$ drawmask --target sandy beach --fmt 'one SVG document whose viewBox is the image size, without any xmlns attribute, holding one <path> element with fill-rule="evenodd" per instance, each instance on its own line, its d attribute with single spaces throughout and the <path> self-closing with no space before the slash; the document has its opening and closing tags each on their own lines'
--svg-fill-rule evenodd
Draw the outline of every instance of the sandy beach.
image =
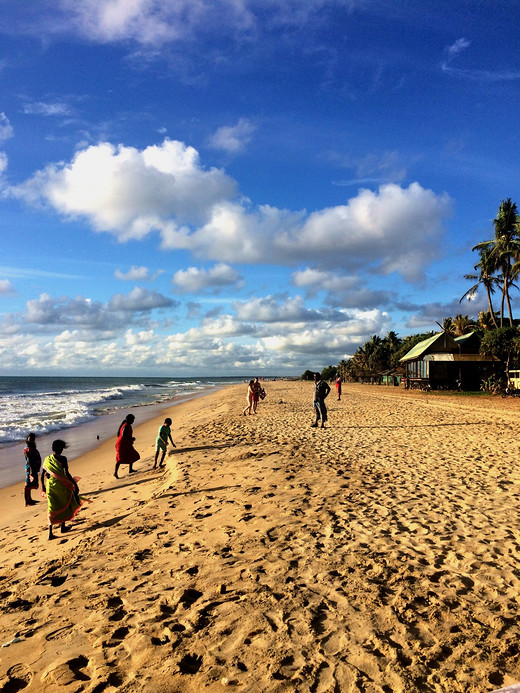
<svg viewBox="0 0 520 693">
<path fill-rule="evenodd" d="M 312 383 L 278 381 L 266 383 L 267 397 L 256 416 L 242 416 L 246 386 L 234 386 L 178 405 L 140 426 L 136 409 L 136 446 L 141 453 L 137 474 L 113 478 L 114 439 L 71 463 L 71 473 L 81 477 L 80 491 L 94 501 L 83 508 L 71 532 L 50 543 L 47 539 L 45 503 L 25 509 L 22 484 L 1 490 L 0 639 L 0 690 L 7 692 L 100 692 L 195 693 L 227 689 L 254 693 L 295 691 L 303 693 L 412 693 L 416 691 L 482 693 L 520 682 L 520 476 L 518 464 L 520 400 L 408 393 L 400 388 L 346 385 L 339 403 L 333 391 L 327 401 L 330 415 L 326 430 L 312 429 Z M 166 415 L 173 419 L 172 436 L 178 447 L 167 458 L 166 471 L 152 471 L 155 435 Z"/>
</svg>

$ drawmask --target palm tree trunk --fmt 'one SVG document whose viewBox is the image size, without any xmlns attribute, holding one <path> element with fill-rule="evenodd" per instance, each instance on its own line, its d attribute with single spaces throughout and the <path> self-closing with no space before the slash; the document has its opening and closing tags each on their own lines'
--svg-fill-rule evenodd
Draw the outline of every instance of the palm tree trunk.
<svg viewBox="0 0 520 693">
<path fill-rule="evenodd" d="M 504 278 L 504 285 L 502 289 L 501 307 L 500 322 L 500 327 L 502 327 L 503 326 L 504 308 L 505 299 L 507 291 L 507 288 L 506 281 Z"/>
<path fill-rule="evenodd" d="M 491 315 L 495 328 L 498 328 L 498 326 L 495 314 L 493 308 L 490 289 L 489 286 L 486 286 L 486 290 L 488 299 L 490 315 Z"/>
<path fill-rule="evenodd" d="M 513 325 L 513 321 L 511 305 L 509 293 L 509 288 L 512 282 L 509 271 L 504 274 L 504 293 L 506 300 L 508 308 L 509 318 L 511 328 Z"/>
</svg>

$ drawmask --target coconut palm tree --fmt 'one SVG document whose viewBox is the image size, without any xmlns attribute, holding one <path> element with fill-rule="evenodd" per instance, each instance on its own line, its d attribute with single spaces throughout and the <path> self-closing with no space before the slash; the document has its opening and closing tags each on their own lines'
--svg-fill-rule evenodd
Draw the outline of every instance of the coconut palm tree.
<svg viewBox="0 0 520 693">
<path fill-rule="evenodd" d="M 452 324 L 453 331 L 452 333 L 456 336 L 461 336 L 473 330 L 476 324 L 470 319 L 468 315 L 457 314 L 453 319 Z"/>
<path fill-rule="evenodd" d="M 489 330 L 497 327 L 496 320 L 496 316 L 492 316 L 491 312 L 489 311 L 479 311 L 478 316 L 478 326 L 483 330 Z"/>
<path fill-rule="evenodd" d="M 450 334 L 454 333 L 453 319 L 450 317 L 446 317 L 442 319 L 442 325 L 439 321 L 435 321 L 437 325 L 441 328 L 442 332 Z"/>
<path fill-rule="evenodd" d="M 489 250 L 496 272 L 502 272 L 501 326 L 503 325 L 504 301 L 507 305 L 510 325 L 513 326 L 513 319 L 510 298 L 510 288 L 514 286 L 515 272 L 513 268 L 520 257 L 520 238 L 518 234 L 520 218 L 518 214 L 517 206 L 509 198 L 501 202 L 497 215 L 493 222 L 495 229 L 494 239 L 477 244 L 473 249 Z"/>
<path fill-rule="evenodd" d="M 475 264 L 474 269 L 479 271 L 479 274 L 466 274 L 463 278 L 477 282 L 460 297 L 459 304 L 464 298 L 473 296 L 481 285 L 485 288 L 488 300 L 489 312 L 494 326 L 498 328 L 495 312 L 493 308 L 491 295 L 495 292 L 495 286 L 501 286 L 503 279 L 501 275 L 495 275 L 495 261 L 490 249 L 480 248 L 480 260 Z"/>
</svg>

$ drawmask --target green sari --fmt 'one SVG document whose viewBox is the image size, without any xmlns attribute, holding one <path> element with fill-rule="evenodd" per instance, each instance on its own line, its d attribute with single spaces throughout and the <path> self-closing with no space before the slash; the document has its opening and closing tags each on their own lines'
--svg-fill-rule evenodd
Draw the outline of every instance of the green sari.
<svg viewBox="0 0 520 693">
<path fill-rule="evenodd" d="M 48 506 L 48 525 L 60 524 L 66 521 L 74 519 L 79 510 L 86 500 L 80 496 L 77 490 L 77 485 L 66 474 L 65 470 L 60 461 L 58 456 L 53 454 L 45 458 L 43 466 L 48 475 L 46 483 L 46 491 Z"/>
</svg>

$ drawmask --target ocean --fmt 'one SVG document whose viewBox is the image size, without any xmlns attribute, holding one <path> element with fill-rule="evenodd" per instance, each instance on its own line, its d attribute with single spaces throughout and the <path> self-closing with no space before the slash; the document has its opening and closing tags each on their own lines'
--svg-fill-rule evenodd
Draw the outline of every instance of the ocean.
<svg viewBox="0 0 520 693">
<path fill-rule="evenodd" d="M 0 488 L 24 480 L 23 450 L 25 438 L 30 431 L 37 435 L 37 445 L 42 457 L 50 453 L 50 443 L 58 437 L 66 440 L 70 445 L 67 456 L 72 459 L 95 447 L 101 441 L 116 434 L 118 425 L 128 411 L 136 407 L 142 407 L 138 412 L 133 412 L 136 416 L 136 425 L 157 415 L 168 403 L 185 400 L 219 387 L 244 382 L 244 378 L 200 378 L 86 377 L 30 377 L 0 376 Z"/>
</svg>

